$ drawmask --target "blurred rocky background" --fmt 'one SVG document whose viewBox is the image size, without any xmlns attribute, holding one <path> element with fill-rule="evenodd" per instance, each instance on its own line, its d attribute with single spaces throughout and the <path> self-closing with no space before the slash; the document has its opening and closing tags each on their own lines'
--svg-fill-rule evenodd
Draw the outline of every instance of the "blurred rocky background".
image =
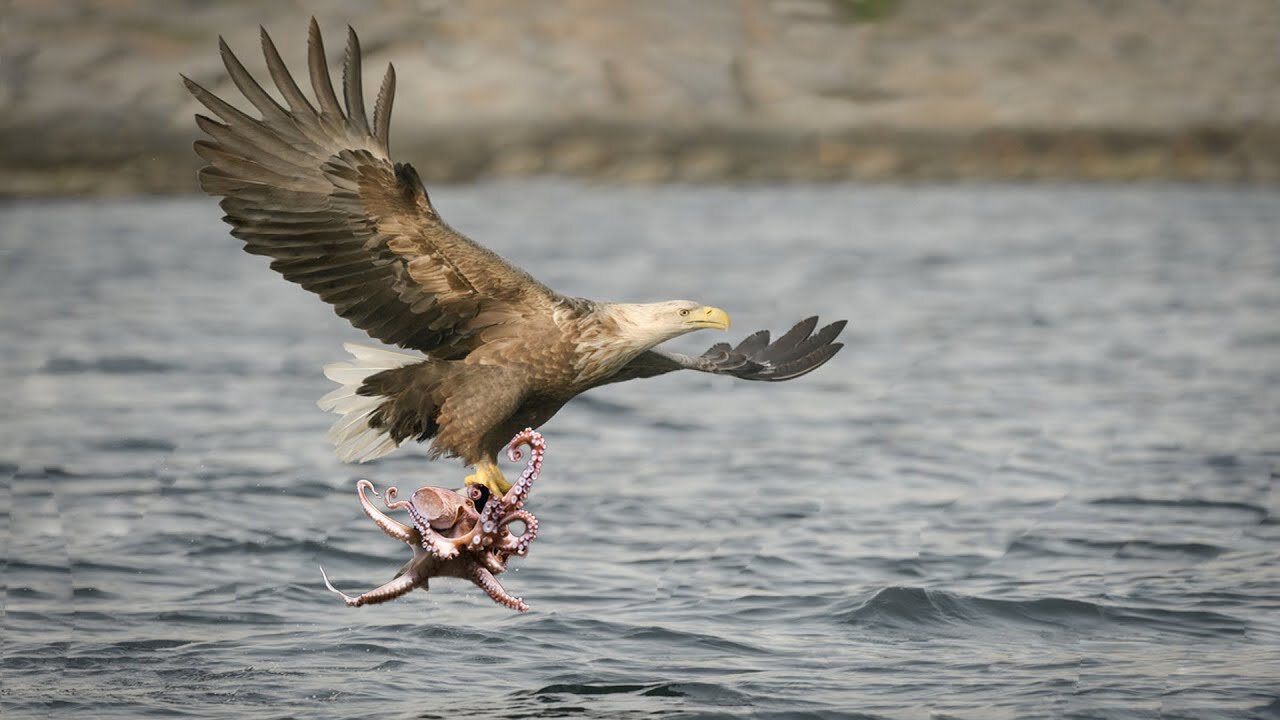
<svg viewBox="0 0 1280 720">
<path fill-rule="evenodd" d="M 431 181 L 557 173 L 630 182 L 796 180 L 1014 179 L 1280 181 L 1280 5 L 1274 0 L 414 0 L 279 2 L 167 0 L 0 0 L 0 194 L 31 194 L 194 191 L 194 104 L 178 80 L 181 72 L 217 91 L 235 94 L 218 60 L 217 37 L 223 35 L 253 73 L 265 73 L 258 45 L 258 24 L 268 28 L 290 66 L 304 77 L 306 20 L 315 14 L 324 31 L 336 76 L 347 23 L 358 29 L 365 51 L 366 93 L 374 92 L 386 63 L 395 62 L 399 82 L 392 129 L 393 151 Z"/>
</svg>

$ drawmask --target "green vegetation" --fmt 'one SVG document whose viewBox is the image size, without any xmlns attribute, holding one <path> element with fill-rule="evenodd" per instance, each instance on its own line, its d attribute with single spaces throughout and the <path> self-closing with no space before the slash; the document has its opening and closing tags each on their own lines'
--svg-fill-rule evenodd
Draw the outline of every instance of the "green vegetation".
<svg viewBox="0 0 1280 720">
<path fill-rule="evenodd" d="M 836 0 L 837 5 L 844 11 L 853 22 L 873 22 L 887 19 L 895 13 L 901 4 L 901 0 Z"/>
</svg>

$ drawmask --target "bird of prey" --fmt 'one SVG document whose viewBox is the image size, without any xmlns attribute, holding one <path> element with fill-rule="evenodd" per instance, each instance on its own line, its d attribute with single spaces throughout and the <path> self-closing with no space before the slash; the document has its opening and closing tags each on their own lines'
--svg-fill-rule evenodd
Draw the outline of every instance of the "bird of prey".
<svg viewBox="0 0 1280 720">
<path fill-rule="evenodd" d="M 215 117 L 196 115 L 196 123 L 210 138 L 195 142 L 194 149 L 208 163 L 197 175 L 203 191 L 220 197 L 225 220 L 249 253 L 270 256 L 272 269 L 317 295 L 370 337 L 415 353 L 348 344 L 352 360 L 326 367 L 326 375 L 342 386 L 320 400 L 321 407 L 340 415 L 329 435 L 343 461 L 365 461 L 385 455 L 407 440 L 430 441 L 430 457 L 458 457 L 475 472 L 465 480 L 501 495 L 510 487 L 496 464 L 497 454 L 520 429 L 541 427 L 571 398 L 597 386 L 687 369 L 753 380 L 780 381 L 802 376 L 828 361 L 843 345 L 834 341 L 845 325 L 843 320 L 817 330 L 817 317 L 804 320 L 770 344 L 768 331 L 756 332 L 735 347 L 720 342 L 696 358 L 656 347 L 665 341 L 701 328 L 728 329 L 731 320 L 724 310 L 684 299 L 634 305 L 563 296 L 444 223 L 412 165 L 392 160 L 388 142 L 395 83 L 394 67 L 388 66 L 369 119 L 365 111 L 359 40 L 349 27 L 341 82 L 342 100 L 335 94 L 318 25 L 311 19 L 307 68 L 314 98 L 308 98 L 290 74 L 265 29 L 260 36 L 267 67 L 283 104 L 262 88 L 220 38 L 221 57 L 232 82 L 259 116 L 250 116 L 184 76 L 186 87 Z"/>
</svg>

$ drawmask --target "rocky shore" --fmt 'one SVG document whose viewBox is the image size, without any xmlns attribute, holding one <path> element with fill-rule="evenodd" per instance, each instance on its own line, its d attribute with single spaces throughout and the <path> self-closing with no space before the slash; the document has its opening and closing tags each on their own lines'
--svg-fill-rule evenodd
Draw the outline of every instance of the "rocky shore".
<svg viewBox="0 0 1280 720">
<path fill-rule="evenodd" d="M 428 182 L 553 173 L 629 182 L 693 182 L 963 179 L 1161 180 L 1280 183 L 1280 14 L 1271 0 L 644 0 L 468 0 L 278 3 L 136 0 L 8 0 L 0 9 L 0 193 L 23 195 L 192 191 L 198 160 L 191 151 L 197 107 L 178 82 L 180 72 L 216 90 L 230 89 L 217 54 L 217 36 L 224 35 L 252 72 L 263 72 L 256 27 L 264 24 L 296 73 L 304 67 L 306 17 L 319 18 L 336 65 L 348 23 L 360 33 L 366 56 L 366 89 L 371 93 L 387 62 L 395 62 L 399 83 L 391 140 L 397 156 L 413 162 Z"/>
</svg>

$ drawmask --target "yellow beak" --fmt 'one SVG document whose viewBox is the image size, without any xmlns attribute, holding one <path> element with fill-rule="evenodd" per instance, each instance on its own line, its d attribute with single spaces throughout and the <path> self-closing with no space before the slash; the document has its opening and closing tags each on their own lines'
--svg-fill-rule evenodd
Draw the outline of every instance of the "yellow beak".
<svg viewBox="0 0 1280 720">
<path fill-rule="evenodd" d="M 727 312 L 719 308 L 706 306 L 691 312 L 685 323 L 696 328 L 711 328 L 723 330 L 729 329 L 731 322 Z"/>
</svg>

